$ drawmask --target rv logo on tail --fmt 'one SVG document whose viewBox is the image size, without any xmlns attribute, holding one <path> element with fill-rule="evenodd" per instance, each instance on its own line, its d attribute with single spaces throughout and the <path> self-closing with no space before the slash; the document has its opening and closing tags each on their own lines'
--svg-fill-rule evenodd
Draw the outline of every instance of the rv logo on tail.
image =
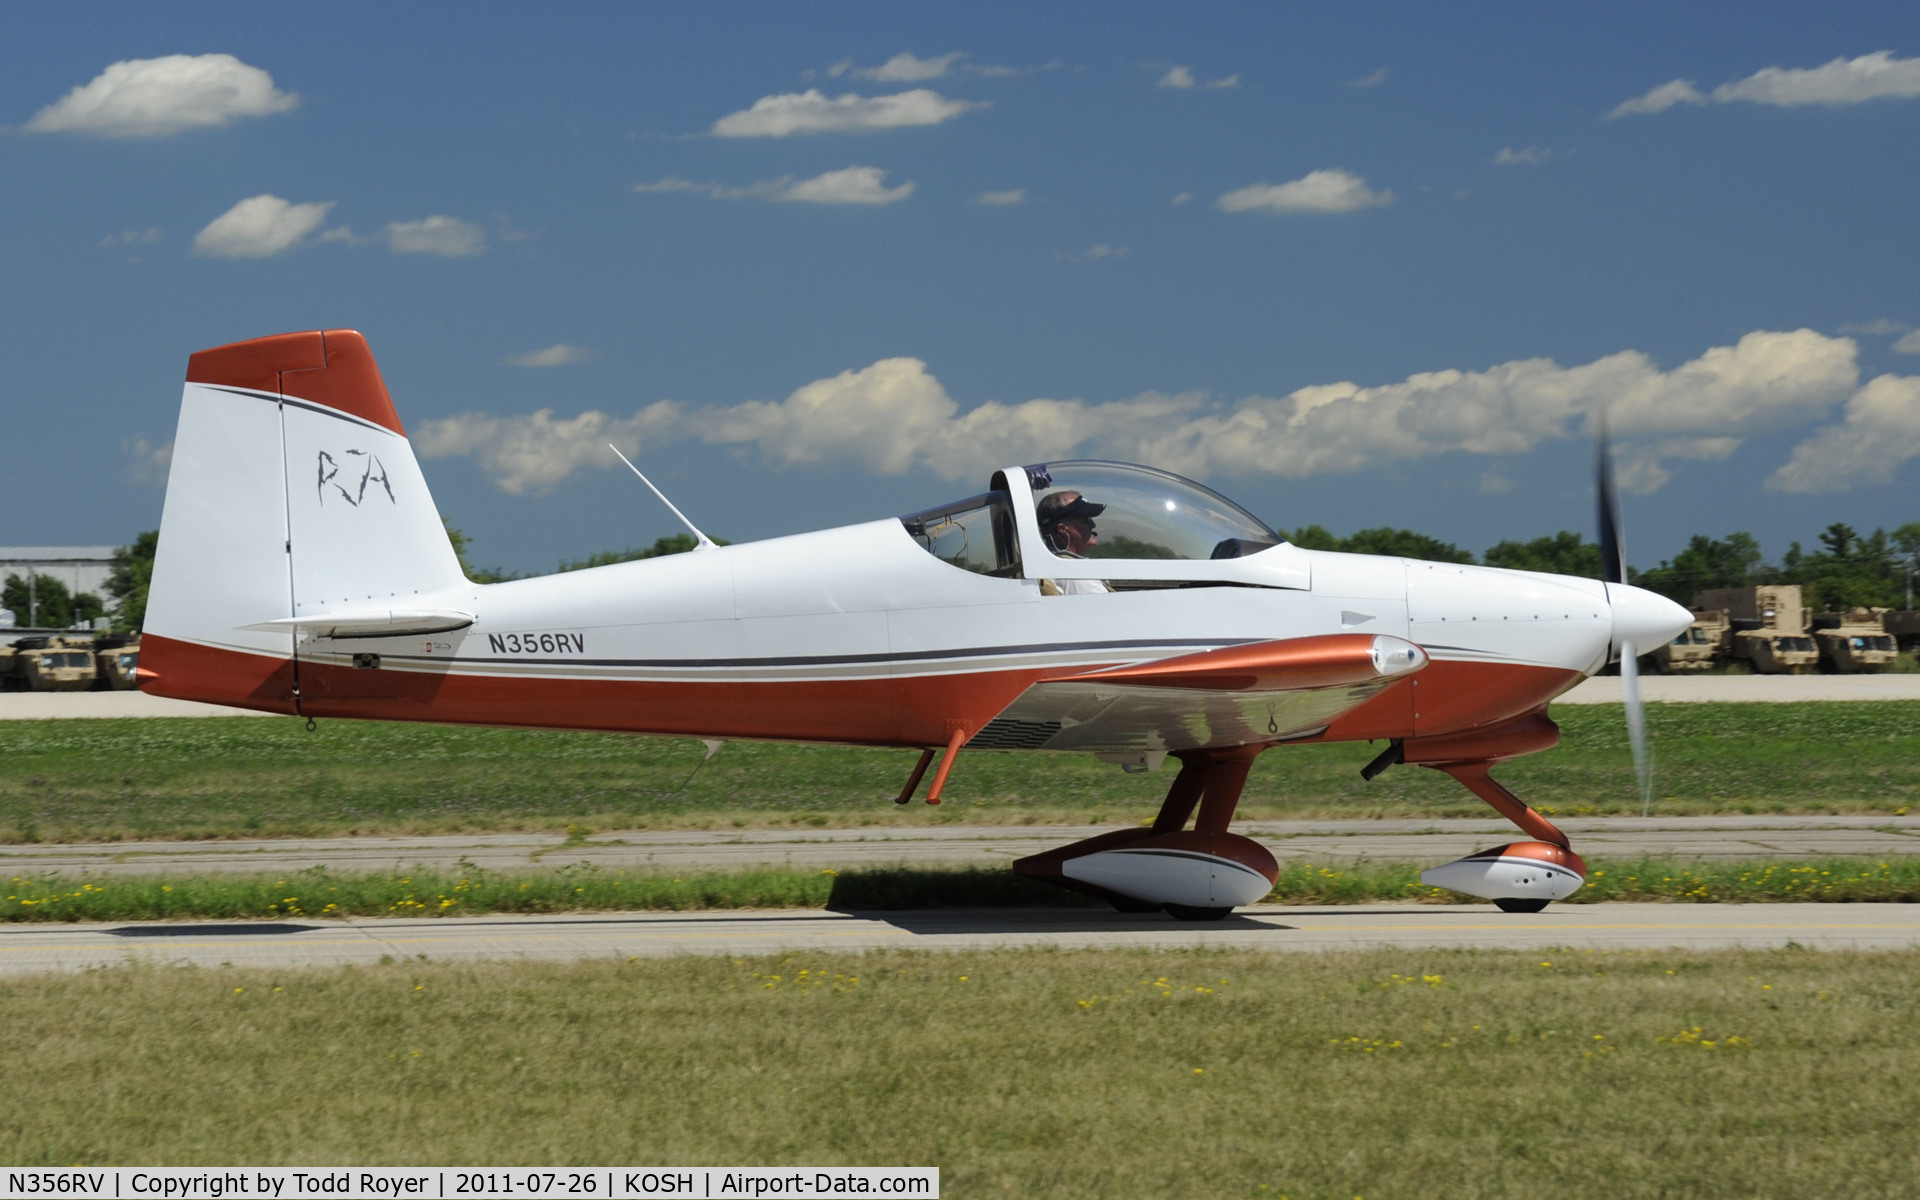
<svg viewBox="0 0 1920 1200">
<path fill-rule="evenodd" d="M 378 482 L 392 504 L 396 502 L 385 468 L 377 456 L 360 449 L 346 449 L 344 455 L 364 460 L 364 467 L 356 485 L 351 476 L 352 461 L 347 462 L 349 481 L 346 485 L 336 481 L 342 467 L 329 452 L 322 450 L 317 453 L 317 487 L 320 503 L 324 505 L 329 484 L 350 506 L 359 507 L 366 496 L 370 482 Z"/>
</svg>

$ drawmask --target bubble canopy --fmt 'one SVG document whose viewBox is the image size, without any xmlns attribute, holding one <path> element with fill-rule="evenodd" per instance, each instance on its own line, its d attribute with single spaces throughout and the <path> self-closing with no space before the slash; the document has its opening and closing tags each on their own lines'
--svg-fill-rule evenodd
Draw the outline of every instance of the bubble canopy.
<svg viewBox="0 0 1920 1200">
<path fill-rule="evenodd" d="M 1279 544 L 1284 540 L 1254 515 L 1207 487 L 1168 472 L 1131 464 L 1085 460 L 1032 465 L 1024 468 L 1048 550 L 1059 551 L 1067 546 L 1048 514 L 1063 513 L 1092 523 L 1094 537 L 1084 557 L 1094 559 L 1210 560 L 1242 557 Z"/>
</svg>

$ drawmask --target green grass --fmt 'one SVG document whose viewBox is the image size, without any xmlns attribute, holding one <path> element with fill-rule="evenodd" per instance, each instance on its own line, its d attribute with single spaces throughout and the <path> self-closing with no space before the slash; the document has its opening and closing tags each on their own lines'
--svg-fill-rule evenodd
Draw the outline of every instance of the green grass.
<svg viewBox="0 0 1920 1200">
<path fill-rule="evenodd" d="M 331 720 L 309 734 L 296 718 L 22 721 L 0 723 L 0 840 L 15 842 L 550 830 L 581 822 L 597 828 L 743 827 L 949 823 L 1133 822 L 1151 816 L 1171 773 L 1128 775 L 1089 756 L 963 752 L 940 808 L 890 803 L 916 757 L 913 752 L 732 742 L 700 770 L 700 743 L 684 739 Z M 1894 813 L 1920 803 L 1920 702 L 1650 705 L 1657 770 L 1656 811 L 1668 815 L 1715 813 Z M 1418 768 L 1396 768 L 1367 785 L 1357 769 L 1380 747 L 1361 744 L 1281 747 L 1259 759 L 1240 808 L 1241 817 L 1482 816 L 1489 810 L 1449 778 Z M 1639 813 L 1621 709 L 1603 705 L 1556 708 L 1565 735 L 1560 748 L 1504 765 L 1500 777 L 1549 816 Z"/>
<path fill-rule="evenodd" d="M 1270 956 L 1238 952 L 1012 952 L 446 965 L 422 963 L 307 971 L 121 969 L 0 981 L 0 1054 L 14 1083 L 0 1128 L 0 1158 L 13 1165 L 923 1165 L 940 1167 L 944 1194 L 959 1196 L 1492 1197 L 1840 1197 L 1909 1195 L 1920 1170 L 1911 1117 L 1920 1106 L 1920 955 L 1791 952 L 1632 953 L 1408 951 Z"/>
<path fill-rule="evenodd" d="M 1073 892 L 1021 878 L 1002 868 L 887 868 L 838 871 L 772 867 L 730 872 L 689 872 L 678 876 L 585 868 L 519 873 L 419 871 L 402 875 L 334 874 L 320 868 L 279 876 L 164 875 L 75 879 L 54 875 L 13 877 L 0 900 L 0 922 L 99 921 L 321 917 L 464 916 L 494 913 L 782 908 L 893 910 L 938 907 L 1049 907 L 1100 904 Z M 1592 862 L 1590 881 L 1566 903 L 1657 900 L 1720 903 L 1796 901 L 1920 903 L 1920 856 L 1879 861 L 1843 859 L 1781 863 L 1686 863 L 1649 859 Z M 1292 862 L 1283 867 L 1268 904 L 1345 905 L 1387 901 L 1438 903 L 1478 901 L 1421 883 L 1417 864 L 1367 864 L 1339 868 Z"/>
</svg>

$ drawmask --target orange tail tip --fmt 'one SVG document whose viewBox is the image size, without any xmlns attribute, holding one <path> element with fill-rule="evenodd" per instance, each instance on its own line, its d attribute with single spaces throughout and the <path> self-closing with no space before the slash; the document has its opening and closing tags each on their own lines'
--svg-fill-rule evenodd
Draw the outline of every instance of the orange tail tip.
<svg viewBox="0 0 1920 1200">
<path fill-rule="evenodd" d="M 186 380 L 190 383 L 237 387 L 305 399 L 364 419 L 405 437 L 405 433 L 365 337 L 354 330 L 329 330 L 279 334 L 234 343 L 197 352 L 190 357 Z"/>
</svg>

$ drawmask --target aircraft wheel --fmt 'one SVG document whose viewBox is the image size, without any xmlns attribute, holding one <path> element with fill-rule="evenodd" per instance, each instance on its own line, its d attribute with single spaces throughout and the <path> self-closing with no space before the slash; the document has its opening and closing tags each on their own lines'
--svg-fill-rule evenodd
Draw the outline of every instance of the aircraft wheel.
<svg viewBox="0 0 1920 1200">
<path fill-rule="evenodd" d="M 1224 919 L 1232 913 L 1232 907 L 1195 906 L 1175 904 L 1165 904 L 1167 913 L 1177 919 L 1185 921 L 1216 921 Z"/>
<path fill-rule="evenodd" d="M 1112 908 L 1121 913 L 1136 914 L 1143 914 L 1156 912 L 1160 910 L 1162 906 L 1156 903 L 1115 895 L 1108 897 L 1108 901 Z"/>
<path fill-rule="evenodd" d="M 1545 899 L 1517 898 L 1501 898 L 1493 901 L 1501 911 L 1509 913 L 1537 913 L 1543 911 L 1550 902 Z"/>
</svg>

